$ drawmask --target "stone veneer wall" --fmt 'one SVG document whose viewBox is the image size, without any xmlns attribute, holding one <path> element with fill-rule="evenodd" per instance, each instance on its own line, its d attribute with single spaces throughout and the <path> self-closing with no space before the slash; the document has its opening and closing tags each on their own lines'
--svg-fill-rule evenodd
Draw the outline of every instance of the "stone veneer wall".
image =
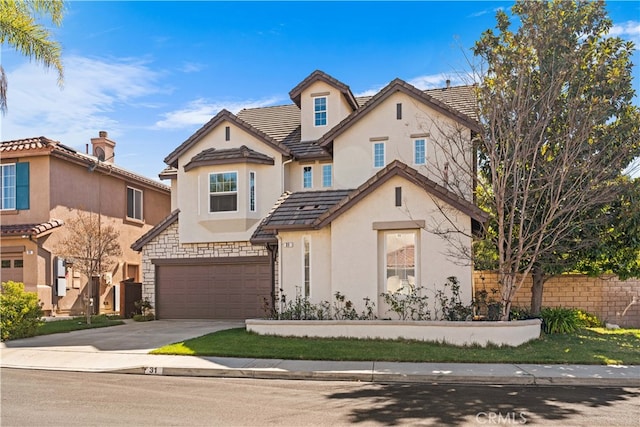
<svg viewBox="0 0 640 427">
<path fill-rule="evenodd" d="M 564 307 L 579 308 L 598 316 L 601 320 L 627 327 L 640 327 L 640 280 L 629 280 L 623 281 L 614 276 L 608 275 L 600 278 L 574 274 L 568 274 L 551 278 L 544 285 L 542 307 Z M 477 271 L 473 273 L 475 290 L 486 289 L 491 296 L 491 288 L 500 289 L 497 280 L 497 272 Z M 517 293 L 513 301 L 513 306 L 530 307 L 532 279 L 528 277 L 523 286 Z M 629 306 L 635 296 L 637 303 Z M 622 317 L 625 308 L 627 313 Z"/>
<path fill-rule="evenodd" d="M 178 220 L 144 246 L 142 252 L 142 272 L 143 276 L 142 287 L 142 297 L 148 299 L 155 308 L 155 266 L 150 260 L 159 259 L 200 258 L 253 256 L 269 256 L 269 253 L 264 246 L 256 246 L 247 241 L 185 244 L 180 244 L 178 234 Z"/>
</svg>

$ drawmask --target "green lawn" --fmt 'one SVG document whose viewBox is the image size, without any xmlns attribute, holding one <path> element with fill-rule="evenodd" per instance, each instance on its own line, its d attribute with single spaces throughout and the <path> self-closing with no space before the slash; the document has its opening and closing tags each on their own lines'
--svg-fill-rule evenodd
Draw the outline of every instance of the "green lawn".
<svg viewBox="0 0 640 427">
<path fill-rule="evenodd" d="M 408 340 L 393 340 L 322 339 L 263 336 L 248 332 L 243 328 L 222 331 L 163 347 L 151 352 L 158 354 L 259 358 L 326 360 L 428 362 L 521 363 L 584 364 L 640 364 L 640 329 L 630 329 L 608 330 L 601 328 L 584 329 L 569 335 L 544 335 L 539 339 L 514 348 L 492 346 L 484 348 L 477 346 L 462 347 Z"/>
<path fill-rule="evenodd" d="M 86 317 L 78 317 L 70 319 L 50 321 L 41 323 L 36 330 L 36 335 L 44 335 L 68 332 L 85 329 L 100 328 L 124 324 L 123 320 L 116 319 L 112 319 L 104 315 L 100 315 L 96 316 L 92 316 L 91 324 L 86 324 Z"/>
</svg>

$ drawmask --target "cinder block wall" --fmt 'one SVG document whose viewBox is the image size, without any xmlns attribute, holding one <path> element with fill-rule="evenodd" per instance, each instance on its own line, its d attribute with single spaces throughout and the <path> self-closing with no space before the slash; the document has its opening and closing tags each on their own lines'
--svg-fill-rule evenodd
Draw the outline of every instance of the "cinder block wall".
<svg viewBox="0 0 640 427">
<path fill-rule="evenodd" d="M 579 308 L 596 315 L 605 321 L 627 327 L 640 327 L 640 280 L 629 280 L 623 281 L 616 277 L 609 275 L 597 278 L 574 274 L 568 274 L 551 278 L 544 284 L 543 300 L 542 305 L 549 307 L 562 307 Z M 491 288 L 499 289 L 497 272 L 488 271 L 475 271 L 474 276 L 474 288 L 478 290 L 485 289 L 491 294 Z M 528 277 L 522 287 L 517 293 L 513 301 L 513 306 L 530 307 L 532 278 Z M 629 306 L 635 296 L 637 303 Z M 626 308 L 626 313 L 622 316 Z"/>
</svg>

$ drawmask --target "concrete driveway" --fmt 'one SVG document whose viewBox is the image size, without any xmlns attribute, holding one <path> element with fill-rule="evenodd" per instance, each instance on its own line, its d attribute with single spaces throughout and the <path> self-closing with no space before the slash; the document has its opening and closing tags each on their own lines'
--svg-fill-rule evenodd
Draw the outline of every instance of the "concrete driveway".
<svg viewBox="0 0 640 427">
<path fill-rule="evenodd" d="M 200 320 L 159 320 L 147 322 L 135 322 L 128 319 L 124 325 L 62 333 L 15 340 L 2 343 L 4 348 L 46 348 L 51 349 L 60 348 L 66 351 L 120 351 L 145 353 L 151 350 L 169 344 L 227 329 L 244 327 L 244 321 Z"/>
</svg>

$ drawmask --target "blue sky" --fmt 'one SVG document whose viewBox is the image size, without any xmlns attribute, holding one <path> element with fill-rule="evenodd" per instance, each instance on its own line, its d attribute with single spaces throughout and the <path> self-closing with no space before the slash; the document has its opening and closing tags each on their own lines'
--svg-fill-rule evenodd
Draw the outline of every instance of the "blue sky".
<svg viewBox="0 0 640 427">
<path fill-rule="evenodd" d="M 372 94 L 397 77 L 424 89 L 442 86 L 447 78 L 454 84 L 465 83 L 464 76 L 469 70 L 470 49 L 483 31 L 495 26 L 495 11 L 501 8 L 508 10 L 513 2 L 480 1 L 362 2 L 273 2 L 69 1 L 62 26 L 51 30 L 62 46 L 66 81 L 62 89 L 56 85 L 56 73 L 32 63 L 3 44 L 1 60 L 9 79 L 8 112 L 0 121 L 0 140 L 45 136 L 80 150 L 103 129 L 116 141 L 116 164 L 154 179 L 165 166 L 163 158 L 223 108 L 236 112 L 245 107 L 290 104 L 288 92 L 314 70 L 320 69 L 348 85 L 355 95 Z M 640 1 L 611 1 L 606 6 L 614 24 L 613 33 L 640 45 Z M 637 65 L 634 69 L 634 87 L 640 93 L 639 72 Z M 640 63 L 640 53 L 635 52 L 634 63 Z"/>
</svg>

